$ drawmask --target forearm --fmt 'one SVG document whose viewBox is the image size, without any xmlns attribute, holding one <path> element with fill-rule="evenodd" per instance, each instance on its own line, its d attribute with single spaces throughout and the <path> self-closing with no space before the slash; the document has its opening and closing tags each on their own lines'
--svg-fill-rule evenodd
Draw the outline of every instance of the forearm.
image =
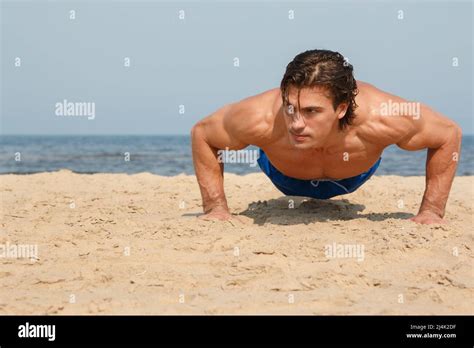
<svg viewBox="0 0 474 348">
<path fill-rule="evenodd" d="M 227 202 L 224 191 L 223 178 L 223 163 L 219 163 L 218 158 L 217 149 L 212 147 L 205 141 L 202 130 L 198 127 L 193 128 L 191 137 L 192 141 L 192 148 L 193 162 L 195 171 L 201 194 L 204 214 L 216 209 L 223 209 L 228 210 Z"/>
<path fill-rule="evenodd" d="M 451 133 L 453 133 L 445 143 L 440 147 L 436 149 L 428 149 L 426 168 L 426 186 L 419 212 L 430 211 L 441 217 L 445 215 L 445 209 L 449 194 L 458 164 L 461 142 L 461 135 L 457 128 Z"/>
</svg>

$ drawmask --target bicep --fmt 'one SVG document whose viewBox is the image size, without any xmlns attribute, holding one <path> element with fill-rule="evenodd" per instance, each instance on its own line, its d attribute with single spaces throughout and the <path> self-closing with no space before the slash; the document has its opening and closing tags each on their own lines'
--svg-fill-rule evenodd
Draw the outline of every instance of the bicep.
<svg viewBox="0 0 474 348">
<path fill-rule="evenodd" d="M 225 106 L 221 108 L 201 121 L 202 126 L 207 143 L 215 148 L 224 149 L 226 148 L 235 150 L 242 149 L 250 145 L 257 145 L 263 141 L 267 134 L 267 123 L 265 119 L 265 108 L 261 105 L 265 105 L 260 94 L 242 100 Z"/>
<path fill-rule="evenodd" d="M 199 122 L 202 131 L 202 135 L 207 143 L 211 146 L 217 149 L 233 149 L 238 150 L 246 147 L 249 145 L 245 140 L 245 133 L 240 129 L 238 119 L 240 115 L 242 107 L 237 103 L 233 103 L 224 106 L 214 112 Z"/>
<path fill-rule="evenodd" d="M 455 123 L 440 113 L 423 104 L 419 104 L 419 117 L 408 117 L 404 121 L 406 124 L 406 134 L 402 133 L 400 138 L 396 144 L 401 148 L 406 150 L 413 151 L 424 149 L 435 149 L 440 147 L 448 141 L 452 130 L 457 127 Z"/>
<path fill-rule="evenodd" d="M 372 86 L 369 87 L 370 103 L 370 108 L 377 111 L 376 124 L 380 125 L 379 141 L 385 145 L 395 144 L 404 150 L 413 151 L 429 148 L 438 148 L 449 141 L 450 130 L 457 126 L 454 122 L 442 114 L 423 104 L 416 101 L 411 101 L 383 91 Z"/>
</svg>

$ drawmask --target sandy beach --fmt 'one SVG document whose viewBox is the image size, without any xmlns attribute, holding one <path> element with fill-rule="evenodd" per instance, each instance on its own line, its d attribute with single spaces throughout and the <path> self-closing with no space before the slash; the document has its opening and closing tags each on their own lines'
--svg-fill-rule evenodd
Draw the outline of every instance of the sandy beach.
<svg viewBox="0 0 474 348">
<path fill-rule="evenodd" d="M 0 256 L 0 314 L 464 314 L 473 313 L 473 212 L 474 180 L 472 176 L 456 177 L 448 202 L 446 215 L 449 225 L 421 226 L 405 219 L 417 212 L 424 189 L 425 177 L 375 176 L 354 193 L 325 201 L 283 196 L 263 174 L 225 175 L 225 187 L 231 212 L 239 215 L 241 221 L 203 221 L 195 217 L 201 213 L 201 199 L 195 177 L 183 175 L 166 177 L 149 174 L 75 174 L 65 169 L 58 172 L 27 175 L 0 175 L 1 204 Z M 14 247 L 20 245 L 35 246 L 37 252 L 34 258 L 13 256 Z"/>
</svg>

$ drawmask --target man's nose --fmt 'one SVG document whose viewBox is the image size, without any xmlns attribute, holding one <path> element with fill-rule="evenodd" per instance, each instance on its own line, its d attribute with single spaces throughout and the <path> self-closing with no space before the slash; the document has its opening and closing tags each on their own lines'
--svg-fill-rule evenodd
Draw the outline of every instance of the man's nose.
<svg viewBox="0 0 474 348">
<path fill-rule="evenodd" d="M 298 132 L 302 131 L 305 127 L 306 126 L 303 118 L 299 114 L 295 114 L 291 122 L 291 128 L 294 132 Z"/>
</svg>

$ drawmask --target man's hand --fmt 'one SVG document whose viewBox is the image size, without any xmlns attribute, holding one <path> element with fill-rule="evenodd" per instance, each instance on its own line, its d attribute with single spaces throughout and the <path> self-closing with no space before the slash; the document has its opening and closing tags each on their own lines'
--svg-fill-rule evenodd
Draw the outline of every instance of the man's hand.
<svg viewBox="0 0 474 348">
<path fill-rule="evenodd" d="M 441 217 L 437 214 L 433 212 L 426 210 L 427 211 L 420 212 L 415 216 L 409 219 L 410 220 L 417 223 L 422 224 L 446 224 L 447 222 Z"/>
<path fill-rule="evenodd" d="M 233 215 L 225 208 L 216 208 L 198 217 L 199 219 L 207 221 L 219 220 L 222 221 L 236 221 L 240 223 L 244 223 L 240 217 L 235 215 Z"/>
<path fill-rule="evenodd" d="M 216 208 L 198 217 L 199 219 L 206 220 L 218 220 L 225 221 L 229 220 L 233 217 L 232 216 L 228 210 L 229 209 L 221 208 Z"/>
</svg>

